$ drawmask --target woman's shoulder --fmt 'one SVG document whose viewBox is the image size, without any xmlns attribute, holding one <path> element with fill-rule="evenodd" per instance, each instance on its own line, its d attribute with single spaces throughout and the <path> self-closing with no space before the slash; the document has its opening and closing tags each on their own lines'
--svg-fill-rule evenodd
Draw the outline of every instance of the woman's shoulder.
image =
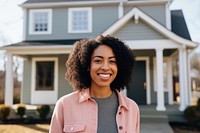
<svg viewBox="0 0 200 133">
<path fill-rule="evenodd" d="M 77 91 L 73 91 L 75 92 L 72 92 L 61 97 L 59 99 L 57 102 L 71 102 L 78 98 L 78 93 L 80 92 Z"/>
<path fill-rule="evenodd" d="M 128 107 L 131 107 L 139 110 L 138 104 L 133 100 L 130 98 L 122 94 L 120 94 L 121 98 L 124 100 Z"/>
</svg>

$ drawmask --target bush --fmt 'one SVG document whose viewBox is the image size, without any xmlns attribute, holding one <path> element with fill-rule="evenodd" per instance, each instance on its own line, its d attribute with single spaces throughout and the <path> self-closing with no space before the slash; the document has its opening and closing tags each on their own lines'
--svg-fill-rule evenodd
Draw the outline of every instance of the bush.
<svg viewBox="0 0 200 133">
<path fill-rule="evenodd" d="M 48 105 L 41 105 L 37 107 L 37 112 L 41 120 L 45 120 L 46 119 L 48 114 L 49 114 L 50 110 L 50 106 Z"/>
<path fill-rule="evenodd" d="M 26 106 L 22 104 L 19 104 L 16 109 L 17 110 L 15 110 L 17 115 L 19 115 L 21 119 L 22 119 L 26 112 Z"/>
<path fill-rule="evenodd" d="M 197 119 L 195 115 L 196 113 L 196 106 L 188 106 L 184 111 L 184 116 L 189 123 L 194 123 L 196 120 Z"/>
<path fill-rule="evenodd" d="M 197 109 L 200 110 L 200 97 L 197 102 Z"/>
<path fill-rule="evenodd" d="M 2 105 L 4 104 L 0 105 L 0 121 L 6 121 L 10 113 L 11 109 L 11 107 L 6 105 Z"/>
<path fill-rule="evenodd" d="M 199 98 L 196 106 L 188 106 L 184 111 L 184 116 L 189 123 L 194 124 L 200 123 L 200 98 Z"/>
<path fill-rule="evenodd" d="M 29 124 L 35 124 L 35 120 L 33 116 L 27 116 L 25 120 L 24 119 L 24 123 Z"/>
</svg>

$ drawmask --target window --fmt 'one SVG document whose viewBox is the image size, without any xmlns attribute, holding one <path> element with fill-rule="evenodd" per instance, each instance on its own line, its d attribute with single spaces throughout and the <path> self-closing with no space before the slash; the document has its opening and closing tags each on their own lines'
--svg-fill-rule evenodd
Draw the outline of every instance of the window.
<svg viewBox="0 0 200 133">
<path fill-rule="evenodd" d="M 54 90 L 54 68 L 55 70 L 54 65 L 54 61 L 37 61 L 36 64 L 36 86 L 35 90 Z"/>
<path fill-rule="evenodd" d="M 30 14 L 29 17 L 30 15 L 29 28 L 29 33 L 32 34 L 51 34 L 52 20 L 52 10 L 50 9 L 41 9 L 37 10 L 30 10 Z"/>
<path fill-rule="evenodd" d="M 87 33 L 92 32 L 92 8 L 69 8 L 68 23 L 68 32 L 71 33 Z"/>
</svg>

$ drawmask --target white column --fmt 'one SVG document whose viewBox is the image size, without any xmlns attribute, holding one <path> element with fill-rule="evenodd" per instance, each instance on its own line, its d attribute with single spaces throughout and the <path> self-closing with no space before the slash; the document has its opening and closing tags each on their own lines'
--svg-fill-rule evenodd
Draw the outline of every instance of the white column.
<svg viewBox="0 0 200 133">
<path fill-rule="evenodd" d="M 157 59 L 156 63 L 157 73 L 156 72 L 157 80 L 157 105 L 156 110 L 161 111 L 165 111 L 166 109 L 164 103 L 164 86 L 163 71 L 163 49 L 156 49 L 156 61 Z"/>
<path fill-rule="evenodd" d="M 186 67 L 184 62 L 185 62 L 184 60 L 185 56 L 185 52 L 184 48 L 179 48 L 179 82 L 180 86 L 179 84 L 180 88 L 180 103 L 179 110 L 182 111 L 186 108 L 186 96 L 185 92 L 186 88 L 184 81 L 185 82 L 186 75 L 185 74 L 185 68 L 183 67 Z"/>
<path fill-rule="evenodd" d="M 7 52 L 7 56 L 6 69 L 6 74 L 5 89 L 5 99 L 4 97 L 5 101 L 4 104 L 9 105 L 13 105 L 13 58 L 11 53 Z"/>
<path fill-rule="evenodd" d="M 173 68 L 172 63 L 172 57 L 169 57 L 167 60 L 167 82 L 168 96 L 168 102 L 171 106 L 173 103 L 173 82 L 172 75 L 173 77 L 172 70 L 172 66 Z"/>
<path fill-rule="evenodd" d="M 120 2 L 118 8 L 118 18 L 121 18 L 124 14 L 123 2 Z"/>
<path fill-rule="evenodd" d="M 188 91 L 189 89 L 188 98 L 188 105 L 192 105 L 192 95 L 191 97 L 192 93 L 191 90 L 192 92 L 191 85 L 191 75 L 190 77 L 191 70 L 190 61 L 191 63 L 191 58 L 192 54 L 191 56 L 191 51 L 188 50 L 187 53 L 188 51 L 187 58 L 188 72 L 187 70 L 188 78 Z"/>
<path fill-rule="evenodd" d="M 184 90 L 185 98 L 184 97 L 186 106 L 190 105 L 189 104 L 189 96 L 190 92 L 188 91 L 190 91 L 188 85 L 190 84 L 187 82 L 191 81 L 189 79 L 188 71 L 189 67 L 188 60 L 188 56 L 186 48 L 184 48 L 183 51 L 183 55 L 184 67 L 185 65 L 184 70 L 184 80 L 185 92 Z"/>
</svg>

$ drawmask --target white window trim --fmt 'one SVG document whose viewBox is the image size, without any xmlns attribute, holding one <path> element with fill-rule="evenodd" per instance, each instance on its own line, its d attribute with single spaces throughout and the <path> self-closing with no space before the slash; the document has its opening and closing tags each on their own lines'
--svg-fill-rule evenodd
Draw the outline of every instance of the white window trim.
<svg viewBox="0 0 200 133">
<path fill-rule="evenodd" d="M 30 19 L 29 17 L 29 34 L 34 35 L 49 34 L 53 33 L 52 32 L 52 9 L 32 9 L 31 11 L 30 9 L 29 15 Z M 37 31 L 37 32 L 33 30 L 33 14 L 37 12 L 47 12 L 48 14 L 48 27 L 47 31 Z"/>
<path fill-rule="evenodd" d="M 36 84 L 35 85 L 36 79 L 36 62 L 39 61 L 54 61 L 54 90 L 47 90 L 43 91 L 42 89 L 43 92 L 50 92 L 55 91 L 54 96 L 55 94 L 55 100 L 59 99 L 57 98 L 58 96 L 58 58 L 56 57 L 36 57 L 38 58 L 33 58 L 32 61 L 32 68 L 31 81 L 31 101 L 32 105 L 34 103 L 33 100 L 34 102 L 34 97 L 32 97 L 32 96 L 35 92 L 39 92 L 40 90 L 35 90 Z M 45 97 L 49 97 L 48 94 L 47 96 L 43 96 Z"/>
<path fill-rule="evenodd" d="M 90 7 L 87 7 L 83 8 L 69 8 L 68 11 L 68 33 L 91 33 L 92 31 L 92 8 Z M 87 30 L 83 30 L 75 31 L 72 29 L 72 12 L 74 11 L 88 11 L 88 29 Z"/>
</svg>

